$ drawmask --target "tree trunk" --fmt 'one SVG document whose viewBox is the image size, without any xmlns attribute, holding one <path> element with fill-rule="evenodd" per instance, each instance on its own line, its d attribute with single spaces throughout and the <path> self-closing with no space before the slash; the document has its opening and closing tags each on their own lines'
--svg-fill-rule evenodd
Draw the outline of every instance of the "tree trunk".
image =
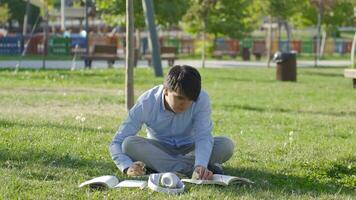
<svg viewBox="0 0 356 200">
<path fill-rule="evenodd" d="M 134 31 L 133 4 L 133 0 L 126 0 L 126 74 L 125 79 L 126 89 L 125 87 L 126 95 L 125 103 L 126 105 L 126 109 L 129 111 L 134 104 L 134 98 L 133 75 L 134 53 Z"/>
<path fill-rule="evenodd" d="M 291 51 L 290 50 L 290 46 L 289 43 L 290 45 L 291 35 L 291 31 L 289 25 L 287 21 L 284 21 L 284 24 L 287 36 L 287 52 Z"/>
<path fill-rule="evenodd" d="M 47 49 L 48 45 L 48 22 L 49 18 L 48 9 L 45 5 L 44 23 L 43 34 L 43 54 L 42 65 L 42 69 L 45 69 L 46 67 L 46 59 L 48 48 Z"/>
<path fill-rule="evenodd" d="M 278 17 L 278 51 L 280 51 L 280 47 L 281 33 L 281 21 Z"/>
<path fill-rule="evenodd" d="M 272 40 L 272 18 L 273 17 L 269 16 L 269 23 L 270 23 L 269 25 L 267 37 L 267 65 L 268 69 L 270 67 L 271 57 L 271 48 L 272 44 L 271 46 Z"/>
<path fill-rule="evenodd" d="M 317 33 L 316 44 L 315 61 L 315 67 L 318 67 L 318 62 L 320 58 L 320 40 L 321 24 L 323 12 L 323 0 L 321 0 L 319 6 L 318 18 L 317 25 Z"/>
<path fill-rule="evenodd" d="M 30 13 L 30 4 L 29 0 L 27 0 L 26 4 L 26 8 L 24 17 L 23 30 L 23 36 L 25 37 L 27 33 L 28 18 Z"/>
<path fill-rule="evenodd" d="M 60 7 L 61 11 L 61 15 L 60 19 L 61 23 L 61 31 L 64 32 L 65 30 L 65 0 L 61 0 L 61 9 Z"/>
<path fill-rule="evenodd" d="M 138 60 L 140 57 L 140 51 L 141 45 L 140 47 L 141 43 L 141 36 L 140 31 L 137 27 L 135 33 L 135 38 L 136 42 L 135 40 L 134 60 L 134 67 L 137 67 Z"/>
<path fill-rule="evenodd" d="M 155 22 L 153 1 L 151 0 L 142 0 L 144 13 L 145 13 L 145 18 L 146 24 L 149 30 L 149 42 L 151 50 L 152 58 L 152 63 L 154 68 L 155 74 L 156 77 L 160 77 L 163 76 L 163 72 L 160 54 L 160 47 L 157 34 Z"/>
<path fill-rule="evenodd" d="M 202 44 L 203 42 L 202 46 L 203 44 L 202 49 L 202 68 L 205 68 L 205 62 L 206 46 L 206 30 L 207 20 L 205 16 L 203 23 L 203 33 Z"/>
</svg>

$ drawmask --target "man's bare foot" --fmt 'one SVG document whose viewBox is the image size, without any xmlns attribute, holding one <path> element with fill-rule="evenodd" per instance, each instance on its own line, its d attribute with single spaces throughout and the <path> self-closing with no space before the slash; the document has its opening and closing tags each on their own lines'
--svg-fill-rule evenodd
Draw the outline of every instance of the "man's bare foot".
<svg viewBox="0 0 356 200">
<path fill-rule="evenodd" d="M 145 165 L 144 163 L 140 161 L 135 161 L 137 162 L 134 162 L 132 166 L 128 168 L 127 173 L 128 176 L 142 176 L 146 174 L 146 170 Z"/>
</svg>

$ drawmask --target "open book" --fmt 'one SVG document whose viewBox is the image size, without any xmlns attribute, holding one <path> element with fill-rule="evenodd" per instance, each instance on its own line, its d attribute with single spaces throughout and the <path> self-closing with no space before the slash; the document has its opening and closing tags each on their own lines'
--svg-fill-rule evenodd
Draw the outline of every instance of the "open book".
<svg viewBox="0 0 356 200">
<path fill-rule="evenodd" d="M 253 184 L 254 182 L 249 180 L 249 179 L 233 176 L 226 175 L 214 174 L 212 180 L 206 180 L 188 179 L 182 179 L 183 182 L 185 182 L 197 184 L 216 184 L 224 186 L 226 186 L 230 184 Z"/>
<path fill-rule="evenodd" d="M 109 189 L 113 188 L 126 187 L 136 187 L 142 189 L 144 189 L 147 185 L 147 181 L 135 180 L 126 180 L 119 182 L 118 178 L 114 176 L 108 175 L 104 176 L 102 176 L 94 178 L 90 180 L 84 182 L 79 185 L 79 187 L 89 186 L 92 189 L 105 189 L 109 188 Z"/>
</svg>

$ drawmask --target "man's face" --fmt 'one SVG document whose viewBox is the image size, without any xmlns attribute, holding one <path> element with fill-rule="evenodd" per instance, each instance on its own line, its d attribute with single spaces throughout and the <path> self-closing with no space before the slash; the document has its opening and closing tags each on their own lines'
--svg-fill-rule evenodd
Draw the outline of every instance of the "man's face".
<svg viewBox="0 0 356 200">
<path fill-rule="evenodd" d="M 169 89 L 164 89 L 164 93 L 165 105 L 168 105 L 170 110 L 174 112 L 175 113 L 181 113 L 185 112 L 192 104 L 194 102 L 183 95 L 176 93 L 178 92 L 167 90 Z"/>
</svg>

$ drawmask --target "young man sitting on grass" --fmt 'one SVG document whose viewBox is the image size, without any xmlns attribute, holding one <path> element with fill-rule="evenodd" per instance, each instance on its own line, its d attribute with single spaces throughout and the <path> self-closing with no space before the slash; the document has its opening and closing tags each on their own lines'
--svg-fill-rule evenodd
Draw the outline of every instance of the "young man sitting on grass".
<svg viewBox="0 0 356 200">
<path fill-rule="evenodd" d="M 225 137 L 212 137 L 212 122 L 210 117 L 211 109 L 209 97 L 206 92 L 201 90 L 201 77 L 198 71 L 193 67 L 184 65 L 182 66 L 177 65 L 171 68 L 168 73 L 163 84 L 150 89 L 140 96 L 137 102 L 128 113 L 128 117 L 122 124 L 114 137 L 109 149 L 113 160 L 120 170 L 130 176 L 140 176 L 146 173 L 146 165 L 151 171 L 162 172 L 175 172 L 184 174 L 189 176 L 194 172 L 199 175 L 198 179 L 211 179 L 213 174 L 223 174 L 223 170 L 221 164 L 227 161 L 232 155 L 234 151 L 234 145 L 232 141 Z M 147 138 L 135 136 L 143 124 L 147 127 Z"/>
</svg>

